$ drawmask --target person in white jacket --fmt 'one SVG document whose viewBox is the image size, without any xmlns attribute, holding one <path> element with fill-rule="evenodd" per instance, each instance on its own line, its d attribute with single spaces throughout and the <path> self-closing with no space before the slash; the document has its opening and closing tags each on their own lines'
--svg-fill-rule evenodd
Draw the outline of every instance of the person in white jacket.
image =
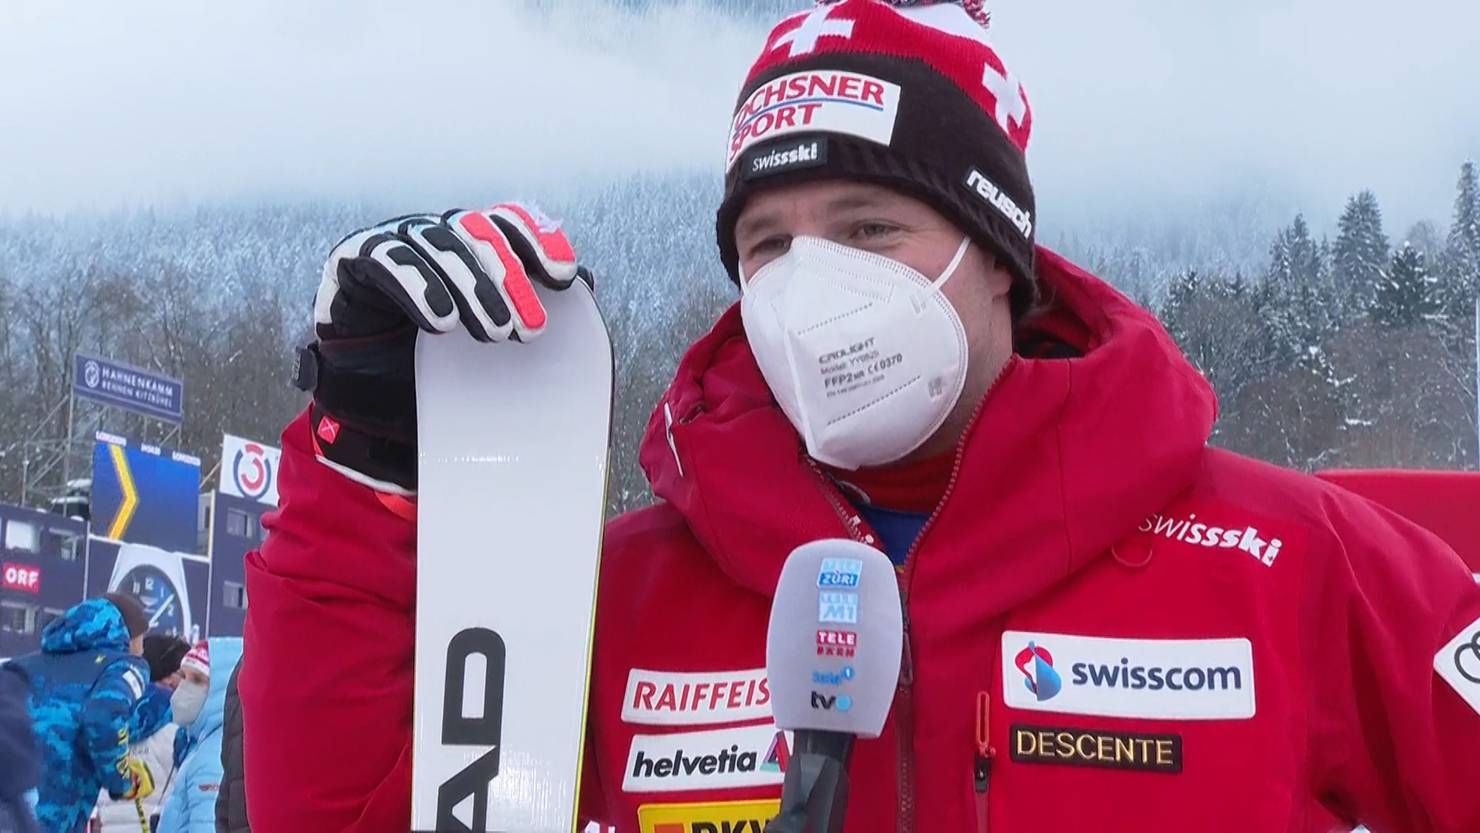
<svg viewBox="0 0 1480 833">
<path fill-rule="evenodd" d="M 223 774 L 221 758 L 225 698 L 230 677 L 241 657 L 242 639 L 234 637 L 213 637 L 193 647 L 182 668 L 186 676 L 173 696 L 172 707 L 184 738 L 178 767 L 161 810 L 158 833 L 215 833 L 215 805 Z M 206 674 L 200 674 L 195 659 L 199 656 L 206 660 Z"/>
<path fill-rule="evenodd" d="M 148 767 L 157 789 L 148 797 L 137 801 L 110 798 L 106 791 L 102 793 L 92 819 L 92 829 L 101 833 L 146 833 L 150 830 L 139 819 L 154 820 L 165 797 L 166 785 L 173 773 L 175 740 L 179 727 L 173 721 L 169 700 L 181 679 L 181 664 L 190 648 L 189 644 L 174 636 L 150 635 L 145 637 L 143 657 L 149 665 L 152 684 L 136 706 L 131 720 L 130 735 L 136 739 L 131 745 L 131 755 L 144 761 Z"/>
</svg>

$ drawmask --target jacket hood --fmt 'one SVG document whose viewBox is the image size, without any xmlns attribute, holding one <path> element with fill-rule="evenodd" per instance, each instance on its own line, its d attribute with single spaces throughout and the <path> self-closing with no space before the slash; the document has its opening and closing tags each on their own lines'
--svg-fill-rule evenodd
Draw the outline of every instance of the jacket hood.
<svg viewBox="0 0 1480 833">
<path fill-rule="evenodd" d="M 223 724 L 224 708 L 230 678 L 241 658 L 243 641 L 240 637 L 213 637 L 208 639 L 210 662 L 210 680 L 205 701 L 198 717 L 190 726 L 182 730 L 187 734 L 189 743 L 193 744 L 219 730 Z"/>
<path fill-rule="evenodd" d="M 62 617 L 49 624 L 43 631 L 41 643 L 43 652 L 55 654 L 73 653 L 87 650 L 108 649 L 123 652 L 128 652 L 130 637 L 123 615 L 115 605 L 106 599 L 98 598 L 84 601 L 67 610 Z"/>
<path fill-rule="evenodd" d="M 1074 358 L 1035 359 L 1014 354 L 982 404 L 958 447 L 956 482 L 925 538 L 989 543 L 1002 568 L 998 603 L 1005 610 L 1053 584 L 1101 554 L 1192 483 L 1216 414 L 1216 400 L 1207 382 L 1185 358 L 1156 319 L 1113 288 L 1046 249 L 1038 249 L 1038 278 L 1051 307 L 1028 324 L 1020 340 L 1049 340 L 1073 347 Z M 859 522 L 808 456 L 799 437 L 773 399 L 747 343 L 736 304 L 685 355 L 648 424 L 639 458 L 656 495 L 674 506 L 711 557 L 735 582 L 769 596 L 783 562 L 793 548 L 814 539 L 845 536 Z"/>
</svg>

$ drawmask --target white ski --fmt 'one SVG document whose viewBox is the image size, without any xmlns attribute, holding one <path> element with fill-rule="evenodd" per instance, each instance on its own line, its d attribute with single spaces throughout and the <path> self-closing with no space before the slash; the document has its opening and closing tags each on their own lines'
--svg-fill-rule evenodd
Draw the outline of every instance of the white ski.
<svg viewBox="0 0 1480 833">
<path fill-rule="evenodd" d="M 550 317 L 545 333 L 531 343 L 480 344 L 463 332 L 419 338 L 416 360 L 419 458 L 415 707 L 412 832 L 515 831 L 519 833 L 568 833 L 576 828 L 576 805 L 585 736 L 586 703 L 610 444 L 613 362 L 609 336 L 590 289 L 580 280 L 563 293 L 537 288 Z"/>
</svg>

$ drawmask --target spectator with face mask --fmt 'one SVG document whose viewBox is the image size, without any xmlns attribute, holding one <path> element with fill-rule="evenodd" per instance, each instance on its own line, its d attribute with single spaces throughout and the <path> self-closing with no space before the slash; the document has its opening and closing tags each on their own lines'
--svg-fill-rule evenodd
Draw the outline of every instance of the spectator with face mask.
<svg viewBox="0 0 1480 833">
<path fill-rule="evenodd" d="M 221 750 L 224 707 L 228 682 L 241 656 L 242 639 L 230 637 L 214 637 L 194 645 L 181 664 L 182 679 L 171 698 L 171 710 L 180 730 L 175 743 L 177 769 L 161 811 L 158 833 L 215 833 L 215 805 L 222 778 Z"/>
</svg>

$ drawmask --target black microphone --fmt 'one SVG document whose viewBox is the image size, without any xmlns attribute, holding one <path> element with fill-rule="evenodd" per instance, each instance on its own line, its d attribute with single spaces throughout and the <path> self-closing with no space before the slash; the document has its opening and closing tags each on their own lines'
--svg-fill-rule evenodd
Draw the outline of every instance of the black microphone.
<svg viewBox="0 0 1480 833">
<path fill-rule="evenodd" d="M 881 552 L 852 540 L 829 539 L 805 544 L 789 554 L 774 594 L 767 639 L 767 674 L 776 726 L 795 732 L 793 747 L 783 784 L 780 812 L 765 828 L 766 833 L 841 833 L 849 789 L 847 770 L 855 738 L 876 739 L 883 730 L 900 674 L 903 631 L 899 589 L 894 566 Z"/>
</svg>

